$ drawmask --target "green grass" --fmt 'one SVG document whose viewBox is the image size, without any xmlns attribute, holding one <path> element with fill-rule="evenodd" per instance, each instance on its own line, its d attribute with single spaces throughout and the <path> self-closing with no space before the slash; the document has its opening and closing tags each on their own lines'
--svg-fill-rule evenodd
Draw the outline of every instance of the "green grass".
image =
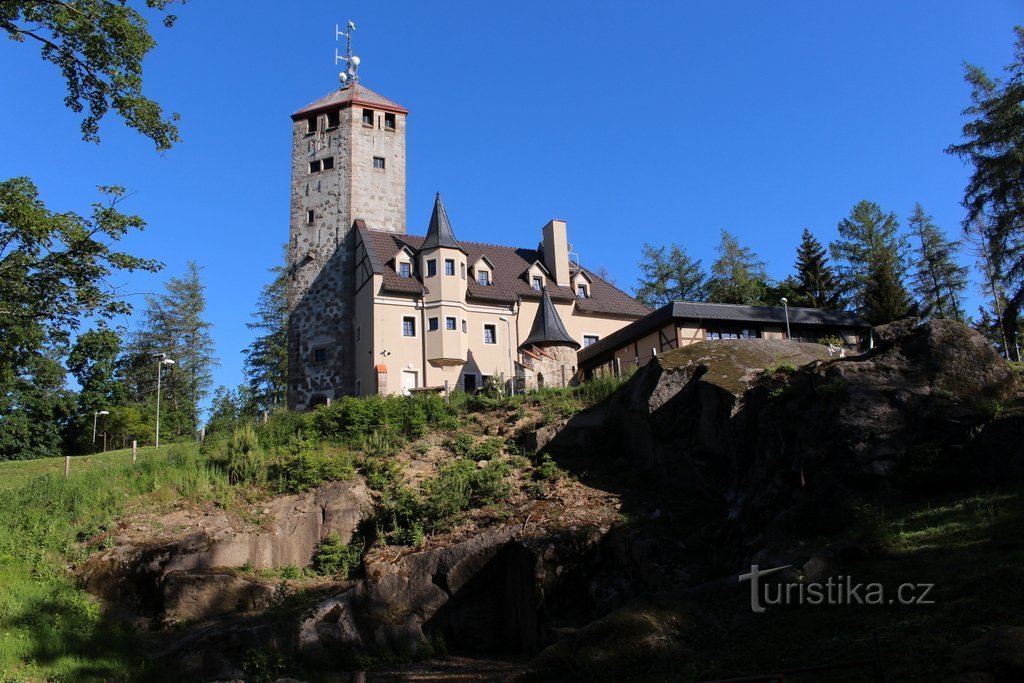
<svg viewBox="0 0 1024 683">
<path fill-rule="evenodd" d="M 176 445 L 162 448 L 158 456 L 149 448 L 139 454 L 139 462 L 132 467 L 130 450 L 73 459 L 71 477 L 63 476 L 63 458 L 0 464 L 3 494 L 0 500 L 0 681 L 54 681 L 131 680 L 140 676 L 145 659 L 141 639 L 129 630 L 105 618 L 97 601 L 82 590 L 67 570 L 93 550 L 90 539 L 101 539 L 117 517 L 136 507 L 161 505 L 181 500 L 201 501 L 215 499 L 229 503 L 235 496 L 223 473 L 209 465 L 193 445 Z"/>
<path fill-rule="evenodd" d="M 841 566 L 839 573 L 861 583 L 881 582 L 890 596 L 901 583 L 933 583 L 932 605 L 838 606 L 804 606 L 769 608 L 765 614 L 753 614 L 749 608 L 749 584 L 744 584 L 725 600 L 712 606 L 692 642 L 699 679 L 749 675 L 871 657 L 873 636 L 879 635 L 887 680 L 935 681 L 955 678 L 950 659 L 954 651 L 995 627 L 1020 625 L 1024 601 L 1024 493 L 1012 489 L 946 496 L 886 511 L 889 545 L 886 553 Z M 831 680 L 870 680 L 870 669 L 859 672 L 846 672 Z"/>
<path fill-rule="evenodd" d="M 33 479 L 45 475 L 64 475 L 65 458 L 42 458 L 42 459 L 11 461 L 0 461 L 0 491 L 22 487 Z M 71 457 L 71 473 L 74 477 L 81 473 L 131 463 L 131 448 L 90 455 Z M 165 458 L 171 446 L 164 446 L 159 449 L 150 446 L 138 448 L 138 461 L 142 461 L 156 457 Z"/>
</svg>

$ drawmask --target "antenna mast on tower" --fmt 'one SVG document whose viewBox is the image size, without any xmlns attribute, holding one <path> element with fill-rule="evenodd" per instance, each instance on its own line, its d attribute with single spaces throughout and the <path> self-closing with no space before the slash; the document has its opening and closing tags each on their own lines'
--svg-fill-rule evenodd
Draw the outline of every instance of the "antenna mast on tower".
<svg viewBox="0 0 1024 683">
<path fill-rule="evenodd" d="M 339 79 L 342 88 L 352 84 L 358 83 L 358 70 L 360 63 L 360 58 L 352 54 L 352 48 L 351 41 L 352 33 L 356 28 L 355 24 L 351 20 L 347 22 L 347 32 L 342 32 L 336 23 L 336 40 L 340 40 L 341 36 L 346 39 L 346 55 L 339 55 L 337 47 L 335 50 L 335 66 L 341 61 L 345 61 L 347 65 L 346 70 L 339 73 Z"/>
</svg>

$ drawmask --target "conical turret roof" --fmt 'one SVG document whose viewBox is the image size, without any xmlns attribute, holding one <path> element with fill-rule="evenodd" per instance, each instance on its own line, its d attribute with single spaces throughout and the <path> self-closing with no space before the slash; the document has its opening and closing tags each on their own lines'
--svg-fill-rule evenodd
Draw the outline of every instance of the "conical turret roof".
<svg viewBox="0 0 1024 683">
<path fill-rule="evenodd" d="M 435 199 L 435 203 L 426 236 L 420 250 L 431 249 L 441 247 L 456 249 L 466 253 L 454 235 L 452 228 L 442 202 L 440 193 L 438 192 Z"/>
<path fill-rule="evenodd" d="M 531 345 L 555 345 L 570 346 L 575 349 L 579 349 L 580 345 L 569 334 L 563 324 L 546 287 L 543 290 L 541 304 L 538 309 L 529 336 L 521 343 L 521 348 Z"/>
</svg>

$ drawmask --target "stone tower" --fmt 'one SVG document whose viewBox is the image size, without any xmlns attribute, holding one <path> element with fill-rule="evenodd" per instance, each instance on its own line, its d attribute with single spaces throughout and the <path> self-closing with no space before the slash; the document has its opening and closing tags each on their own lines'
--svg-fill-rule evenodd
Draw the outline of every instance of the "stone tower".
<svg viewBox="0 0 1024 683">
<path fill-rule="evenodd" d="M 354 220 L 361 219 L 371 228 L 404 234 L 406 230 L 406 152 L 405 135 L 407 110 L 357 83 L 348 84 L 292 114 L 293 130 L 290 217 L 288 303 L 289 312 L 288 407 L 301 410 L 354 391 L 353 365 L 354 361 L 352 230 Z"/>
</svg>

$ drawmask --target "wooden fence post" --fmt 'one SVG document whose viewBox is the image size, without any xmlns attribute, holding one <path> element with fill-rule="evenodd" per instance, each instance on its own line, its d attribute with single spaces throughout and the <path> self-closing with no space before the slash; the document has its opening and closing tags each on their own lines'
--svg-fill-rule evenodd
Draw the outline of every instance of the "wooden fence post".
<svg viewBox="0 0 1024 683">
<path fill-rule="evenodd" d="M 135 465 L 137 458 L 137 440 L 133 440 L 132 445 L 132 464 Z"/>
</svg>

